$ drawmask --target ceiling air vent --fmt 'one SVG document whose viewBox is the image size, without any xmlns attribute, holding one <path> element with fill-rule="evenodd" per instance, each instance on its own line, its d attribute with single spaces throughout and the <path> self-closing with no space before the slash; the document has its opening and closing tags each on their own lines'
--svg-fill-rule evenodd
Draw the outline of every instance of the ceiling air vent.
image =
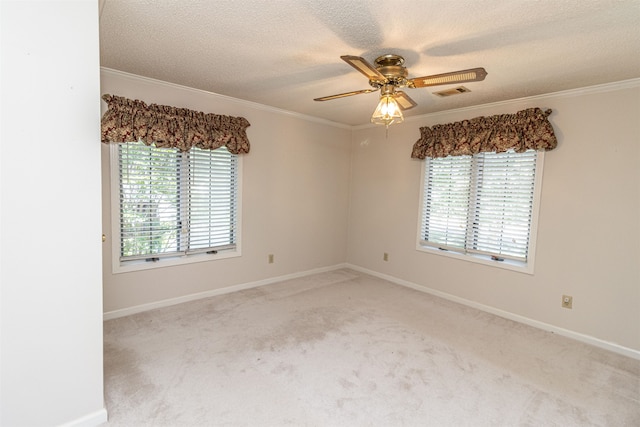
<svg viewBox="0 0 640 427">
<path fill-rule="evenodd" d="M 451 89 L 449 89 L 437 92 L 433 93 L 441 97 L 445 97 L 471 92 L 469 89 L 463 86 L 459 86 L 459 87 Z"/>
</svg>

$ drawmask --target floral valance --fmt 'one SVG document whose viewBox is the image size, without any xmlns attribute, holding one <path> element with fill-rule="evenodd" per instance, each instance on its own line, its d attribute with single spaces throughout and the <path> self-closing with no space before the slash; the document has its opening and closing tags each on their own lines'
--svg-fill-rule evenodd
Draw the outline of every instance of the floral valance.
<svg viewBox="0 0 640 427">
<path fill-rule="evenodd" d="M 108 108 L 101 120 L 101 137 L 103 143 L 120 142 L 143 141 L 147 146 L 153 144 L 158 147 L 168 147 L 177 148 L 182 151 L 187 151 L 194 147 L 213 150 L 225 145 L 232 154 L 249 153 L 250 146 L 245 129 L 251 125 L 245 118 L 203 113 L 187 109 L 154 104 L 148 105 L 141 101 L 128 99 L 123 97 L 109 95 L 105 95 L 101 98 L 106 101 Z"/>
<path fill-rule="evenodd" d="M 420 139 L 414 144 L 411 157 L 422 159 L 426 157 L 436 158 L 450 156 L 471 155 L 483 152 L 504 152 L 512 149 L 519 153 L 529 149 L 542 150 L 552 150 L 558 145 L 552 125 L 547 118 L 551 113 L 551 109 L 543 111 L 539 108 L 530 108 L 516 113 L 473 118 L 469 120 L 420 128 Z"/>
</svg>

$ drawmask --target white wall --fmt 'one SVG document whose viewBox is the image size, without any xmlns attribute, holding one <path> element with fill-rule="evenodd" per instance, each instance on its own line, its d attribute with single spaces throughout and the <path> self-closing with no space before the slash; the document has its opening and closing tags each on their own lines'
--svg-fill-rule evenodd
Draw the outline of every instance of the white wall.
<svg viewBox="0 0 640 427">
<path fill-rule="evenodd" d="M 354 131 L 352 146 L 351 197 L 349 222 L 348 263 L 478 304 L 628 348 L 640 351 L 640 119 L 640 83 L 636 81 L 616 85 L 427 116 L 390 128 L 388 141 L 382 128 L 361 128 Z M 496 114 L 511 113 L 533 106 L 554 109 L 550 119 L 559 141 L 558 149 L 546 153 L 534 275 L 519 273 L 422 252 L 415 250 L 419 212 L 421 161 L 410 159 L 412 146 L 419 137 L 419 127 Z M 562 294 L 573 295 L 573 310 L 561 309 Z M 389 252 L 389 262 L 383 262 L 383 252 Z"/>
<path fill-rule="evenodd" d="M 101 92 L 208 112 L 246 117 L 250 122 L 251 153 L 244 158 L 243 188 L 242 257 L 132 273 L 112 274 L 110 252 L 106 250 L 103 260 L 105 313 L 117 316 L 162 301 L 345 263 L 432 290 L 536 324 L 550 326 L 631 351 L 640 351 L 640 166 L 640 123 L 640 82 L 634 81 L 408 119 L 403 125 L 390 127 L 388 140 L 382 127 L 343 128 L 212 94 L 103 69 Z M 416 251 L 422 161 L 410 159 L 411 146 L 419 138 L 419 127 L 480 116 L 513 112 L 535 106 L 554 109 L 550 118 L 559 141 L 558 148 L 546 154 L 534 274 L 520 273 Z M 110 214 L 108 148 L 103 148 L 103 230 L 110 235 Z M 562 309 L 559 302 L 563 294 L 574 296 L 573 310 Z M 267 264 L 268 253 L 275 253 L 276 264 Z M 391 254 L 388 263 L 382 260 L 383 251 Z"/>
<path fill-rule="evenodd" d="M 331 266 L 345 262 L 346 257 L 349 157 L 351 129 L 312 120 L 257 105 L 187 88 L 104 69 L 101 75 L 101 92 L 154 103 L 176 106 L 210 113 L 245 117 L 251 124 L 247 131 L 252 151 L 243 157 L 242 196 L 242 257 L 135 272 L 112 274 L 111 254 L 105 251 L 103 266 L 104 278 L 104 310 L 111 314 L 161 301 Z M 103 172 L 103 229 L 108 238 L 105 248 L 111 244 L 108 147 L 102 148 Z M 268 254 L 275 254 L 275 262 L 268 265 Z"/>
<path fill-rule="evenodd" d="M 103 405 L 100 185 L 98 4 L 94 1 L 69 1 L 13 2 L 1 1 L 1 13 L 2 110 L 0 186 L 1 367 L 0 424 L 7 426 L 61 425 L 66 423 L 96 425 L 107 420 Z"/>
</svg>

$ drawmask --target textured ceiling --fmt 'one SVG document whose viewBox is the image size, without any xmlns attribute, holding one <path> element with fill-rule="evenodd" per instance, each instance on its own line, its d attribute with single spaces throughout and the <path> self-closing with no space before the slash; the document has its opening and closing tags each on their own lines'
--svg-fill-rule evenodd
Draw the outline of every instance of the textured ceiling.
<svg viewBox="0 0 640 427">
<path fill-rule="evenodd" d="M 640 77 L 640 0 L 399 0 L 393 1 L 351 0 L 100 0 L 101 66 L 208 91 L 349 125 L 366 125 L 377 103 L 378 93 L 365 94 L 322 102 L 312 101 L 318 97 L 369 88 L 368 79 L 340 59 L 341 55 L 361 56 L 372 63 L 377 56 L 392 53 L 404 55 L 410 78 L 483 66 L 489 74 L 484 81 L 463 84 L 472 92 L 447 98 L 436 97 L 433 92 L 458 86 L 451 85 L 405 90 L 419 105 L 404 114 L 410 116 L 618 81 Z"/>
</svg>

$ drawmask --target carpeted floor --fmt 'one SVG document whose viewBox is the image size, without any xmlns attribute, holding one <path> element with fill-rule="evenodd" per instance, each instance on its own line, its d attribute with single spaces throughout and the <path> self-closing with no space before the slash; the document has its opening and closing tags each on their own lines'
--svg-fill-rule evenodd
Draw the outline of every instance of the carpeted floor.
<svg viewBox="0 0 640 427">
<path fill-rule="evenodd" d="M 338 270 L 245 291 L 200 300 L 105 322 L 105 387 L 110 426 L 640 426 L 640 361 L 635 360 L 350 270 Z"/>
</svg>

